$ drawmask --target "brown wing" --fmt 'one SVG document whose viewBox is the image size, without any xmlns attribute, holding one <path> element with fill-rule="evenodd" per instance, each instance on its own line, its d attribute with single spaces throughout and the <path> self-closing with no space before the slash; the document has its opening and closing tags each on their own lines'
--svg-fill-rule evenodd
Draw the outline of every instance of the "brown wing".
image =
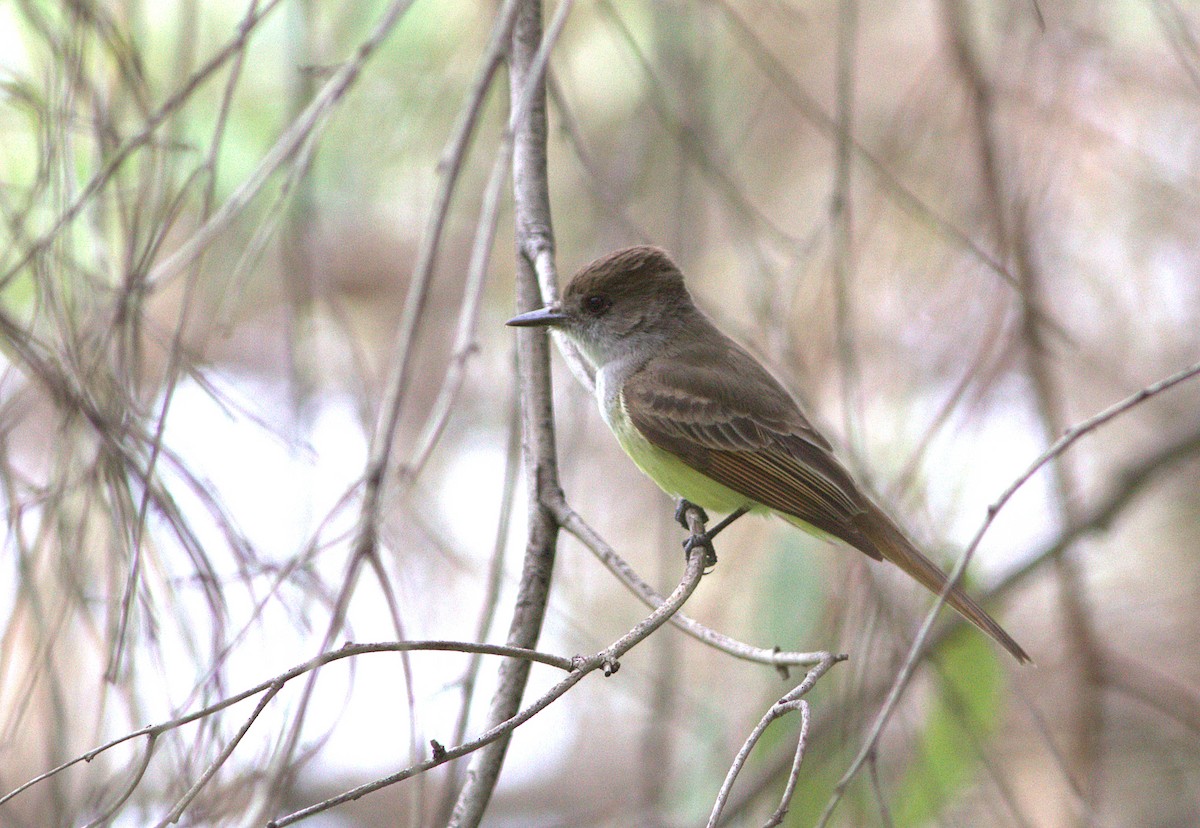
<svg viewBox="0 0 1200 828">
<path fill-rule="evenodd" d="M 719 343 L 705 346 L 703 352 L 665 352 L 625 381 L 622 393 L 630 420 L 652 444 L 678 456 L 688 465 L 720 483 L 782 513 L 788 514 L 843 540 L 875 558 L 881 557 L 873 543 L 856 528 L 856 518 L 872 507 L 831 453 L 830 444 L 812 427 L 788 393 L 753 357 L 723 335 Z"/>
</svg>

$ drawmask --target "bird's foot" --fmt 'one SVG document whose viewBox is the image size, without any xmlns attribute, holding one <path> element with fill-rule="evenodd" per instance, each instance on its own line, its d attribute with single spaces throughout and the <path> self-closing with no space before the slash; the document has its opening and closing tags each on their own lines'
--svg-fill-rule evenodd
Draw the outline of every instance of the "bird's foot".
<svg viewBox="0 0 1200 828">
<path fill-rule="evenodd" d="M 737 509 L 711 528 L 700 534 L 693 534 L 683 542 L 686 561 L 694 549 L 700 548 L 705 550 L 705 557 L 704 561 L 706 574 L 717 564 L 717 558 L 711 541 L 727 527 L 749 511 L 749 506 L 742 506 Z M 688 509 L 693 508 L 697 509 L 703 522 L 707 524 L 708 518 L 704 510 L 685 500 L 681 500 L 676 510 L 676 518 L 687 529 L 692 530 L 686 521 L 686 513 Z"/>
<path fill-rule="evenodd" d="M 674 518 L 684 529 L 691 530 L 687 520 L 687 511 L 690 509 L 696 509 L 699 513 L 700 518 L 703 523 L 707 524 L 709 519 L 705 510 L 685 499 L 681 498 L 677 503 L 674 514 Z"/>
<path fill-rule="evenodd" d="M 694 534 L 685 539 L 682 544 L 685 552 L 685 563 L 689 560 L 695 550 L 703 550 L 704 558 L 703 562 L 705 575 L 711 572 L 718 561 L 712 542 L 710 533 L 706 532 L 701 534 Z"/>
</svg>

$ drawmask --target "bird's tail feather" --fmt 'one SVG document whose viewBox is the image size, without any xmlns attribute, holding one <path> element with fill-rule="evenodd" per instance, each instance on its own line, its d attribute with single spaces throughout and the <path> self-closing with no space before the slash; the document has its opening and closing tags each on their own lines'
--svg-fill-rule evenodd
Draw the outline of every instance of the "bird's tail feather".
<svg viewBox="0 0 1200 828">
<path fill-rule="evenodd" d="M 857 528 L 883 557 L 897 566 L 935 594 L 940 594 L 946 584 L 947 578 L 940 568 L 922 554 L 881 511 L 872 510 L 862 516 Z M 947 595 L 946 601 L 964 617 L 1001 645 L 1020 662 L 1028 662 L 1030 658 L 1020 645 L 985 611 L 959 587 L 955 586 Z"/>
</svg>

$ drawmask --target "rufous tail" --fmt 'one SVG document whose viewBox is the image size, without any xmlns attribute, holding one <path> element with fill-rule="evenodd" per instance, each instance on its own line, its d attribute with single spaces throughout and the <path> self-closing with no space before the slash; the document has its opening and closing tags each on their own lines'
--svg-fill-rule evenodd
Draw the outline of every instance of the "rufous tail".
<svg viewBox="0 0 1200 828">
<path fill-rule="evenodd" d="M 881 511 L 873 510 L 860 516 L 856 527 L 884 558 L 897 566 L 935 594 L 940 594 L 948 579 L 940 568 L 922 554 Z M 1028 654 L 996 621 L 962 590 L 956 586 L 947 595 L 946 601 L 964 617 L 1001 645 L 1021 663 L 1030 661 Z"/>
</svg>

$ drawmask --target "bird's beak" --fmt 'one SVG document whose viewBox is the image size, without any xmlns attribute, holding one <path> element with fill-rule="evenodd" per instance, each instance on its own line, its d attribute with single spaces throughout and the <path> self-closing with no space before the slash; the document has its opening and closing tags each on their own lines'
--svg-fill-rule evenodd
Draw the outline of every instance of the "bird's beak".
<svg viewBox="0 0 1200 828">
<path fill-rule="evenodd" d="M 525 313 L 514 317 L 507 321 L 506 325 L 521 327 L 548 326 L 554 326 L 566 320 L 568 316 L 555 307 L 551 306 Z"/>
</svg>

